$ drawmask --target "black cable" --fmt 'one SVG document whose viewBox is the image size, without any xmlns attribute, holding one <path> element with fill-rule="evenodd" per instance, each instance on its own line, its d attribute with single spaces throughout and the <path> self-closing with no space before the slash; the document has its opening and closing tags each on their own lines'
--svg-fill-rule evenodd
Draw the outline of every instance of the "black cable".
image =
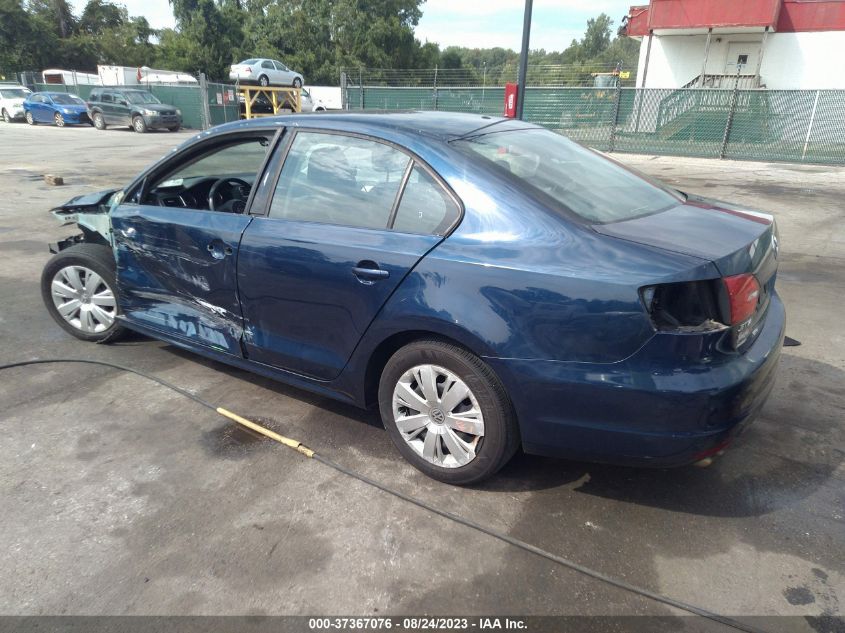
<svg viewBox="0 0 845 633">
<path fill-rule="evenodd" d="M 567 568 L 620 589 L 719 623 L 732 628 L 750 633 L 764 633 L 762 629 L 744 623 L 740 621 L 708 610 L 637 586 L 604 574 L 547 551 L 509 535 L 442 509 L 397 490 L 341 465 L 315 452 L 313 459 L 337 471 L 402 500 L 447 519 L 480 532 Z M 80 363 L 104 366 L 128 372 L 147 379 L 187 397 L 205 407 L 217 412 L 218 407 L 175 385 L 158 377 L 133 368 L 109 362 L 89 359 L 58 358 L 60 359 L 37 359 L 0 365 L 0 371 L 7 369 L 32 365 L 58 363 Z"/>
</svg>

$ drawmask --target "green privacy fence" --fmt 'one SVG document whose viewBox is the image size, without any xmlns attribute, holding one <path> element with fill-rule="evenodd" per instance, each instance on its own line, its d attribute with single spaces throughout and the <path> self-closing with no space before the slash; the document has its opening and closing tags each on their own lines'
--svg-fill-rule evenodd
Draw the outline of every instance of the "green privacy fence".
<svg viewBox="0 0 845 633">
<path fill-rule="evenodd" d="M 601 150 L 610 151 L 753 160 L 845 164 L 845 90 L 827 90 L 645 89 L 630 88 L 539 87 L 526 88 L 524 118 L 565 134 L 578 141 Z M 504 89 L 492 87 L 423 87 L 347 86 L 344 92 L 348 109 L 406 110 L 411 109 L 455 111 L 500 115 L 503 109 Z"/>
<path fill-rule="evenodd" d="M 184 128 L 203 129 L 226 122 L 238 120 L 239 114 L 236 86 L 207 82 L 201 78 L 199 85 L 147 85 L 117 86 L 116 88 L 148 90 L 162 102 L 181 109 Z M 34 90 L 41 91 L 64 92 L 75 94 L 83 99 L 87 100 L 92 90 L 100 86 L 49 84 L 34 84 Z"/>
</svg>

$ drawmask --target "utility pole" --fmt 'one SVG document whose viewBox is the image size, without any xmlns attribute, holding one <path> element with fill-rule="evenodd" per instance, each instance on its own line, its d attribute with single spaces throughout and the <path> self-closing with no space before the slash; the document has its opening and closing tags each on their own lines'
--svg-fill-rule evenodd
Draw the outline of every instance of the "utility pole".
<svg viewBox="0 0 845 633">
<path fill-rule="evenodd" d="M 518 75 L 517 90 L 516 119 L 523 119 L 523 110 L 527 73 L 527 65 L 529 52 L 530 32 L 533 4 L 533 0 L 525 0 L 525 5 L 521 52 Z"/>
</svg>

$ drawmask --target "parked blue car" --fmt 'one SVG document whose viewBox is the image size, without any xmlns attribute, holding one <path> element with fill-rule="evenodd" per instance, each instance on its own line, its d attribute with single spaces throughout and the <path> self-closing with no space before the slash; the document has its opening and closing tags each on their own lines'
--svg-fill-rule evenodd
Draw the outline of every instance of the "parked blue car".
<svg viewBox="0 0 845 633">
<path fill-rule="evenodd" d="M 80 98 L 74 95 L 61 92 L 37 92 L 29 95 L 23 104 L 26 121 L 31 125 L 42 123 L 56 124 L 59 128 L 69 124 L 91 124 L 86 103 Z"/>
<path fill-rule="evenodd" d="M 218 360 L 362 407 L 378 407 L 386 429 L 402 455 L 427 475 L 456 485 L 480 481 L 499 470 L 520 446 L 528 453 L 646 466 L 674 466 L 712 459 L 759 412 L 771 390 L 784 334 L 785 312 L 775 288 L 779 236 L 772 216 L 681 193 L 644 177 L 551 131 L 520 121 L 483 116 L 440 113 L 348 114 L 267 118 L 224 125 L 198 135 L 141 174 L 123 190 L 76 198 L 53 212 L 81 226 L 82 233 L 56 245 L 42 276 L 42 294 L 56 323 L 83 341 L 109 342 L 128 328 Z"/>
</svg>

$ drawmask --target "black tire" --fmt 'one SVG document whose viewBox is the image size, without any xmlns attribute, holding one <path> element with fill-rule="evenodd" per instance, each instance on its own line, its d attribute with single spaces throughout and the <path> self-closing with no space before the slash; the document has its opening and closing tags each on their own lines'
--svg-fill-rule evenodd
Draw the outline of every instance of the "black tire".
<svg viewBox="0 0 845 633">
<path fill-rule="evenodd" d="M 13 122 L 11 117 L 5 108 L 2 111 L 2 116 L 5 123 L 9 123 Z"/>
<path fill-rule="evenodd" d="M 265 75 L 261 75 L 258 80 L 259 85 L 263 87 L 265 87 L 269 86 L 269 78 Z"/>
<path fill-rule="evenodd" d="M 132 129 L 137 133 L 146 133 L 148 128 L 146 123 L 143 117 L 137 114 L 132 120 Z"/>
<path fill-rule="evenodd" d="M 126 330 L 116 318 L 108 329 L 90 333 L 72 325 L 60 314 L 53 300 L 52 289 L 53 281 L 63 268 L 70 266 L 82 266 L 98 274 L 115 296 L 115 314 L 121 314 L 117 302 L 117 289 L 114 257 L 110 248 L 103 245 L 82 243 L 68 248 L 55 255 L 47 262 L 42 273 L 41 282 L 42 298 L 50 315 L 65 331 L 79 339 L 89 342 L 104 343 L 116 340 L 125 334 Z"/>
<path fill-rule="evenodd" d="M 302 87 L 302 83 L 301 79 L 297 78 L 294 78 L 292 85 L 295 88 L 299 89 Z"/>
<path fill-rule="evenodd" d="M 177 132 L 181 129 L 181 125 L 177 125 L 175 126 L 168 127 L 168 130 L 171 132 Z"/>
<path fill-rule="evenodd" d="M 34 118 L 31 112 L 27 111 L 25 115 L 25 118 L 28 124 L 33 125 L 33 126 L 38 124 L 37 123 Z"/>
<path fill-rule="evenodd" d="M 57 127 L 65 127 L 65 122 L 62 115 L 61 114 L 57 112 L 54 116 L 54 122 Z"/>
<path fill-rule="evenodd" d="M 106 130 L 107 126 L 104 120 L 102 113 L 96 111 L 93 115 L 93 123 L 94 127 L 98 130 Z"/>
<path fill-rule="evenodd" d="M 491 368 L 479 358 L 463 348 L 441 340 L 431 339 L 413 342 L 397 351 L 388 361 L 381 375 L 379 387 L 379 407 L 383 423 L 399 452 L 417 469 L 432 478 L 452 485 L 464 485 L 477 483 L 495 474 L 512 458 L 520 443 L 518 424 L 512 405 L 503 385 Z M 477 401 L 484 418 L 484 435 L 480 439 L 475 451 L 475 457 L 467 465 L 450 468 L 436 465 L 427 461 L 406 442 L 396 424 L 393 413 L 393 390 L 403 374 L 414 367 L 423 364 L 437 365 L 457 375 L 469 388 Z"/>
</svg>

